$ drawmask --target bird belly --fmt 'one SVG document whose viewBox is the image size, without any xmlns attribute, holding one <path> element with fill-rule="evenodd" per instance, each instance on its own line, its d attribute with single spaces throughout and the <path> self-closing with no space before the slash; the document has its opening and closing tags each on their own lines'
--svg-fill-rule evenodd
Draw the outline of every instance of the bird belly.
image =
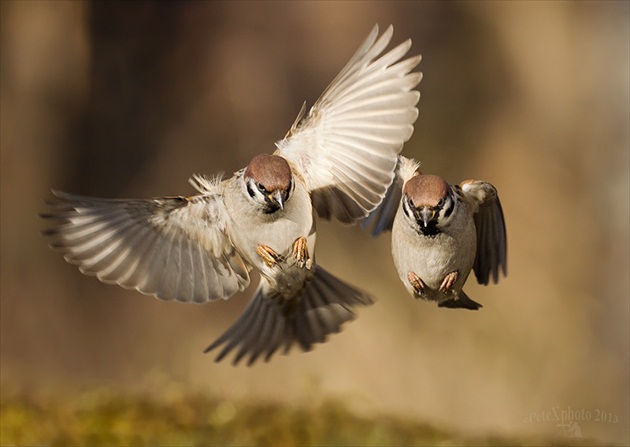
<svg viewBox="0 0 630 447">
<path fill-rule="evenodd" d="M 243 258 L 268 280 L 271 287 L 276 290 L 284 297 L 288 299 L 297 294 L 312 276 L 312 272 L 305 266 L 299 266 L 293 255 L 293 247 L 296 240 L 303 237 L 307 240 L 308 257 L 312 260 L 308 264 L 309 268 L 313 262 L 316 236 L 311 204 L 306 192 L 296 188 L 295 194 L 287 203 L 285 209 L 266 215 L 255 209 L 250 209 L 237 215 L 231 215 L 231 240 Z M 259 247 L 267 247 L 277 255 L 276 261 L 269 265 L 259 253 Z"/>
<path fill-rule="evenodd" d="M 443 232 L 433 236 L 424 236 L 414 232 L 405 237 L 394 231 L 392 244 L 394 258 L 399 276 L 409 292 L 414 296 L 418 296 L 409 280 L 408 274 L 413 272 L 421 279 L 425 287 L 423 293 L 420 297 L 430 300 L 441 301 L 451 298 L 460 292 L 472 268 L 474 260 L 475 250 L 470 248 L 466 242 L 467 238 L 456 238 Z M 451 288 L 449 294 L 439 290 L 446 276 L 454 271 L 458 273 L 457 279 Z"/>
<path fill-rule="evenodd" d="M 305 266 L 299 266 L 293 254 L 294 243 L 301 237 L 306 237 L 308 254 L 311 259 L 308 266 L 311 267 L 314 254 L 316 236 L 314 228 L 298 225 L 293 221 L 280 220 L 275 222 L 273 235 L 266 231 L 263 237 L 256 237 L 256 246 L 265 245 L 281 256 L 277 264 L 272 266 L 267 265 L 256 252 L 257 267 L 262 275 L 266 277 L 274 289 L 281 293 L 282 297 L 289 298 L 296 294 L 312 276 L 311 271 Z"/>
</svg>

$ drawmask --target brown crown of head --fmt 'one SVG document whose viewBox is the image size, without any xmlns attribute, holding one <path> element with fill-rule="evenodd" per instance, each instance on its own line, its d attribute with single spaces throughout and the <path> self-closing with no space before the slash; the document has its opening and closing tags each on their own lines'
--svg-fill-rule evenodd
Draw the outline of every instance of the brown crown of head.
<svg viewBox="0 0 630 447">
<path fill-rule="evenodd" d="M 405 185 L 402 193 L 410 198 L 416 208 L 427 206 L 431 208 L 437 207 L 440 201 L 448 195 L 452 194 L 452 190 L 450 186 L 445 180 L 438 176 L 430 175 L 418 175 L 411 178 Z"/>
<path fill-rule="evenodd" d="M 292 175 L 290 167 L 285 159 L 279 156 L 264 154 L 260 154 L 253 158 L 247 167 L 244 173 L 244 178 L 251 178 L 263 185 L 267 191 L 288 190 L 291 184 Z"/>
</svg>

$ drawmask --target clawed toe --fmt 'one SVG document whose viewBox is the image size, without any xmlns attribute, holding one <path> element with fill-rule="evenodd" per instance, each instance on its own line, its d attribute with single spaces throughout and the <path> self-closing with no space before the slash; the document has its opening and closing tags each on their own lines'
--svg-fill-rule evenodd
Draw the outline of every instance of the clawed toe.
<svg viewBox="0 0 630 447">
<path fill-rule="evenodd" d="M 257 252 L 258 254 L 269 268 L 271 268 L 277 265 L 280 266 L 279 263 L 283 261 L 283 257 L 275 252 L 273 249 L 268 246 L 264 245 L 259 245 L 257 248 Z"/>
<path fill-rule="evenodd" d="M 439 290 L 441 292 L 446 293 L 450 292 L 450 291 L 452 287 L 455 283 L 458 277 L 458 271 L 454 271 L 448 274 L 447 274 L 442 283 Z"/>
<path fill-rule="evenodd" d="M 307 241 L 305 237 L 299 237 L 293 244 L 293 257 L 296 261 L 298 267 L 301 268 L 305 267 L 308 269 L 310 269 L 312 265 L 312 261 L 310 257 L 308 252 Z"/>
<path fill-rule="evenodd" d="M 424 290 L 425 286 L 423 282 L 419 276 L 414 272 L 409 272 L 407 276 L 409 282 L 417 295 L 421 296 L 424 294 Z"/>
</svg>

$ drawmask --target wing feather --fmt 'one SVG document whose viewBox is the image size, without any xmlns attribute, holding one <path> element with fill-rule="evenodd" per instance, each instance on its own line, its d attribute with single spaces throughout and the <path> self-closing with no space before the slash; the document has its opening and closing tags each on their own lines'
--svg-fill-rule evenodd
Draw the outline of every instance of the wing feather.
<svg viewBox="0 0 630 447">
<path fill-rule="evenodd" d="M 306 181 L 316 210 L 321 217 L 328 218 L 333 216 L 342 222 L 351 224 L 365 217 L 379 205 L 393 179 L 398 154 L 413 132 L 413 124 L 418 116 L 417 103 L 421 94 L 413 89 L 421 81 L 421 73 L 411 73 L 420 61 L 420 55 L 400 61 L 410 49 L 410 39 L 382 55 L 394 32 L 391 26 L 379 37 L 376 25 L 366 40 L 313 106 L 305 118 L 300 115 L 285 138 L 277 143 L 277 153 L 291 161 Z"/>
<path fill-rule="evenodd" d="M 139 282 L 139 279 L 146 276 L 147 261 L 149 258 L 147 254 L 151 249 L 159 235 L 142 226 L 138 226 L 139 230 L 137 240 L 130 243 L 131 246 L 135 246 L 136 250 L 130 250 L 127 260 L 127 267 L 125 273 L 121 272 L 119 279 L 120 285 L 127 288 L 133 288 L 133 285 Z"/>
<path fill-rule="evenodd" d="M 385 231 L 391 231 L 402 197 L 402 191 L 405 183 L 414 176 L 420 174 L 420 164 L 414 160 L 401 156 L 398 157 L 398 164 L 396 170 L 396 177 L 388 189 L 385 197 L 380 205 L 365 219 L 361 223 L 362 228 L 367 228 L 372 226 L 372 236 L 376 237 L 381 233 Z"/>
<path fill-rule="evenodd" d="M 59 201 L 51 202 L 52 211 L 41 216 L 55 221 L 56 225 L 43 232 L 52 239 L 51 247 L 62 251 L 66 260 L 77 265 L 83 273 L 96 276 L 101 281 L 153 295 L 161 299 L 200 303 L 220 298 L 226 299 L 249 284 L 249 268 L 231 244 L 224 221 L 226 214 L 217 183 L 196 177 L 201 194 L 191 197 L 169 197 L 146 200 L 100 199 L 55 192 Z"/>
<path fill-rule="evenodd" d="M 477 237 L 477 252 L 473 267 L 474 272 L 479 284 L 488 285 L 491 276 L 493 282 L 497 284 L 501 271 L 505 277 L 507 270 L 507 241 L 505 223 L 502 208 L 496 188 L 487 182 L 475 180 L 467 180 L 458 185 L 468 201 L 479 205 L 474 215 Z"/>
</svg>

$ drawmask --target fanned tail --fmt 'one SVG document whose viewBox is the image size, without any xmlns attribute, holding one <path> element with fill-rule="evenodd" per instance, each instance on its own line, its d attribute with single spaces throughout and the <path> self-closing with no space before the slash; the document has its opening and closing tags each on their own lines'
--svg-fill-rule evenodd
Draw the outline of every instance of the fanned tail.
<svg viewBox="0 0 630 447">
<path fill-rule="evenodd" d="M 243 358 L 248 357 L 247 364 L 252 365 L 261 355 L 266 362 L 280 349 L 286 354 L 295 343 L 304 351 L 310 351 L 315 343 L 324 343 L 329 334 L 340 332 L 343 324 L 356 318 L 352 308 L 357 305 L 369 305 L 374 302 L 371 296 L 337 278 L 317 265 L 313 278 L 297 295 L 288 300 L 284 299 L 263 279 L 250 303 L 238 320 L 222 335 L 203 352 L 208 352 L 223 346 L 215 361 L 219 362 L 231 352 L 236 351 L 232 364 L 238 364 Z"/>
</svg>

